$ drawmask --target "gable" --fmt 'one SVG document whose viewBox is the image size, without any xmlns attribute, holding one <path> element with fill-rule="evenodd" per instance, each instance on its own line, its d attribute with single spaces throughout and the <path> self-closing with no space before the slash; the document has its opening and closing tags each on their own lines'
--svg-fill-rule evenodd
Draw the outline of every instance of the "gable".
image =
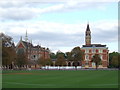
<svg viewBox="0 0 120 90">
<path fill-rule="evenodd" d="M 23 44 L 21 42 L 18 46 L 18 48 L 24 48 Z"/>
</svg>

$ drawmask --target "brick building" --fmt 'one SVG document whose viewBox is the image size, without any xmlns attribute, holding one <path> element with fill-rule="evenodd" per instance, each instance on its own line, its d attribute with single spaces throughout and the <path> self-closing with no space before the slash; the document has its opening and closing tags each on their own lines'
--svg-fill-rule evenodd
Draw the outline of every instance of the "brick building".
<svg viewBox="0 0 120 90">
<path fill-rule="evenodd" d="M 85 53 L 84 57 L 84 61 L 82 62 L 82 66 L 89 68 L 95 68 L 95 63 L 93 62 L 91 62 L 92 57 L 96 54 L 99 54 L 101 59 L 101 65 L 99 65 L 99 68 L 107 68 L 107 67 L 109 64 L 109 52 L 108 47 L 105 46 L 107 45 L 95 44 L 91 44 L 91 33 L 90 28 L 88 23 L 87 26 L 85 34 L 85 45 L 82 45 L 82 48 L 81 48 L 84 53 Z"/>
<path fill-rule="evenodd" d="M 33 46 L 32 42 L 28 42 L 27 31 L 26 33 L 25 40 L 22 40 L 22 36 L 16 47 L 16 53 L 18 53 L 18 51 L 22 51 L 25 52 L 27 57 L 28 61 L 30 67 L 34 67 L 35 65 L 35 67 L 39 66 L 37 60 L 38 62 L 38 59 L 42 57 L 42 58 L 46 59 L 50 58 L 50 54 L 48 53 L 50 53 L 49 48 L 42 47 L 39 45 Z"/>
</svg>

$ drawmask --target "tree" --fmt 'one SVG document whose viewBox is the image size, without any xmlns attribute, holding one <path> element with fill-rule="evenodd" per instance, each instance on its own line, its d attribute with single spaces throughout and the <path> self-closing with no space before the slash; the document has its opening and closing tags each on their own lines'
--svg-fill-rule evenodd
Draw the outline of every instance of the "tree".
<svg viewBox="0 0 120 90">
<path fill-rule="evenodd" d="M 13 64 L 15 63 L 17 56 L 15 50 L 14 42 L 13 42 L 11 37 L 2 33 L 0 33 L 0 37 L 2 40 L 2 65 L 7 67 L 8 68 L 13 69 L 11 68 L 13 68 Z M 8 66 L 9 66 L 10 67 L 8 67 Z"/>
<path fill-rule="evenodd" d="M 112 67 L 117 68 L 119 68 L 120 64 L 120 61 L 118 61 L 120 56 L 120 55 L 116 56 L 113 56 L 111 61 Z"/>
<path fill-rule="evenodd" d="M 39 65 L 43 66 L 47 65 L 46 64 L 44 57 L 40 57 L 38 60 Z"/>
<path fill-rule="evenodd" d="M 64 54 L 58 54 L 57 57 L 57 59 L 55 63 L 56 66 L 66 66 L 66 62 L 65 59 Z M 60 68 L 59 69 L 60 71 Z"/>
<path fill-rule="evenodd" d="M 51 53 L 50 56 L 51 59 L 56 59 L 56 57 L 55 53 Z"/>
<path fill-rule="evenodd" d="M 72 53 L 70 52 L 66 52 L 66 58 L 68 61 L 72 61 Z"/>
<path fill-rule="evenodd" d="M 38 62 L 40 66 L 47 66 L 45 65 L 49 66 L 53 65 L 53 63 L 51 59 L 50 58 L 46 59 L 43 58 L 45 57 L 42 57 L 38 59 Z"/>
<path fill-rule="evenodd" d="M 56 55 L 56 59 L 59 55 L 63 55 L 64 59 L 66 57 L 65 54 L 66 53 L 64 53 L 59 50 L 60 51 L 57 51 Z"/>
<path fill-rule="evenodd" d="M 19 48 L 21 49 L 18 49 L 17 54 L 17 59 L 16 63 L 21 70 L 21 67 L 28 64 L 28 61 L 26 53 L 23 48 Z"/>
<path fill-rule="evenodd" d="M 53 64 L 52 60 L 48 58 L 49 59 L 45 59 L 45 65 L 52 66 Z M 49 68 L 48 67 L 48 69 L 49 69 Z"/>
<path fill-rule="evenodd" d="M 6 47 L 3 47 L 2 50 L 2 65 L 5 66 L 9 65 L 10 59 L 9 61 L 10 56 L 8 51 Z"/>
<path fill-rule="evenodd" d="M 97 54 L 95 54 L 92 59 L 91 62 L 94 62 L 96 66 L 96 70 L 98 67 L 99 64 L 100 66 L 101 59 L 99 55 Z"/>
<path fill-rule="evenodd" d="M 9 65 L 11 70 L 13 68 L 13 64 L 15 64 L 17 56 L 14 48 L 12 47 L 3 47 L 2 50 L 2 64 L 3 66 L 7 66 L 8 67 Z"/>
<path fill-rule="evenodd" d="M 45 59 L 45 64 L 47 65 L 51 65 L 49 66 L 53 65 L 53 64 L 52 60 L 48 58 L 49 59 Z"/>
<path fill-rule="evenodd" d="M 0 33 L 0 37 L 2 40 L 2 47 L 15 47 L 13 40 L 12 41 L 13 38 L 9 36 L 4 34 L 5 33 Z"/>
<path fill-rule="evenodd" d="M 70 55 L 71 55 L 70 58 L 71 59 L 73 60 L 76 71 L 77 69 L 78 64 L 79 60 L 81 64 L 82 63 L 84 52 L 79 48 L 81 47 L 77 47 L 73 48 Z"/>
<path fill-rule="evenodd" d="M 120 71 L 120 55 L 119 53 L 118 60 L 118 67 Z"/>
<path fill-rule="evenodd" d="M 120 63 L 120 62 L 116 61 L 119 59 L 115 59 L 119 57 L 120 53 L 116 52 L 111 52 L 113 53 L 109 53 L 109 67 L 112 68 L 116 68 L 117 67 L 117 63 L 115 66 L 115 62 L 118 63 L 116 62 Z"/>
</svg>

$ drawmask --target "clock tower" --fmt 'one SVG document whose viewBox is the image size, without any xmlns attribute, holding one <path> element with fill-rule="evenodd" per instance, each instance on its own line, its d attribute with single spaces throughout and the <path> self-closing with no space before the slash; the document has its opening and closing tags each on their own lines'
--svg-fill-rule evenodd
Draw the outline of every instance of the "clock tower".
<svg viewBox="0 0 120 90">
<path fill-rule="evenodd" d="M 87 24 L 87 26 L 85 34 L 85 44 L 87 45 L 91 45 L 91 32 L 89 26 L 89 24 Z"/>
</svg>

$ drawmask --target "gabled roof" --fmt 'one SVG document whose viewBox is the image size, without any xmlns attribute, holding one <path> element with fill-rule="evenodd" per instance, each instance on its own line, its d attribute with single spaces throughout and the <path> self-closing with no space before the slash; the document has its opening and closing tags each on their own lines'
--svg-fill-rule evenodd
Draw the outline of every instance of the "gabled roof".
<svg viewBox="0 0 120 90">
<path fill-rule="evenodd" d="M 33 47 L 33 45 L 32 44 L 28 42 L 22 41 L 22 42 L 26 48 L 29 47 Z"/>
<path fill-rule="evenodd" d="M 16 47 L 17 49 L 20 44 L 21 43 L 24 47 L 24 48 L 28 49 L 28 47 L 32 49 L 30 50 L 38 51 L 39 50 L 49 52 L 49 48 L 42 47 L 39 45 L 35 46 L 34 47 L 32 43 L 24 41 L 22 41 L 22 38 L 17 45 Z"/>
</svg>

